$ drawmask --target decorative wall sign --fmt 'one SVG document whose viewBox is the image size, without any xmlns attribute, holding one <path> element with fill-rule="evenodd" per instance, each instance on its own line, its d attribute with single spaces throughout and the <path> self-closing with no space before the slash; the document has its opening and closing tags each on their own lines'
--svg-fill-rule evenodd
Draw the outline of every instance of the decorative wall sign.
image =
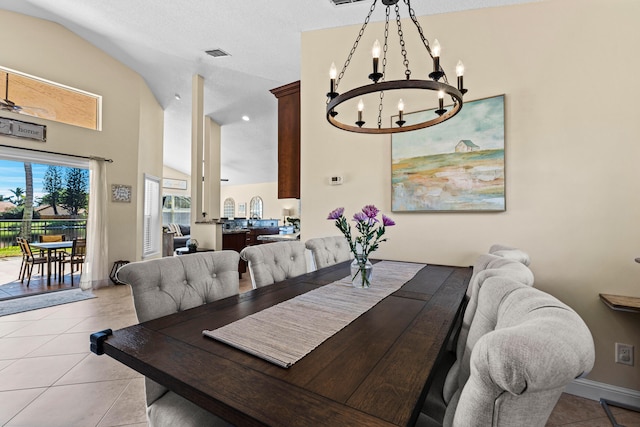
<svg viewBox="0 0 640 427">
<path fill-rule="evenodd" d="M 163 178 L 163 188 L 175 189 L 182 190 L 187 190 L 187 180 Z"/>
<path fill-rule="evenodd" d="M 119 202 L 130 203 L 132 194 L 132 186 L 126 185 L 116 184 L 112 184 L 111 187 L 112 202 Z"/>
<path fill-rule="evenodd" d="M 37 141 L 46 142 L 46 126 L 17 120 L 0 117 L 0 135 L 4 135 L 21 138 L 32 139 Z"/>
<path fill-rule="evenodd" d="M 435 127 L 392 135 L 392 210 L 396 212 L 411 211 L 448 212 L 481 211 L 505 211 L 504 132 L 504 95 L 467 102 L 457 116 Z M 434 115 L 433 109 L 404 115 L 407 124 L 423 121 L 425 116 Z"/>
</svg>

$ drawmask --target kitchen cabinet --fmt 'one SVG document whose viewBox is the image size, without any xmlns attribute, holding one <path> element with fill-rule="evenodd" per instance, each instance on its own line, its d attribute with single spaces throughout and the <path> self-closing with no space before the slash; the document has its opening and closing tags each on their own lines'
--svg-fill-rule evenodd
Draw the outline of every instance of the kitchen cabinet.
<svg viewBox="0 0 640 427">
<path fill-rule="evenodd" d="M 248 246 L 265 243 L 256 238 L 261 235 L 268 235 L 279 234 L 279 227 L 255 227 L 250 229 L 247 238 L 247 244 Z"/>
<path fill-rule="evenodd" d="M 247 246 L 247 231 L 234 231 L 230 232 L 223 232 L 223 250 L 233 250 L 239 252 Z M 247 268 L 246 261 L 240 259 L 238 269 L 240 277 L 242 277 L 242 273 L 245 273 Z"/>
<path fill-rule="evenodd" d="M 278 199 L 291 198 L 300 199 L 300 80 L 271 90 L 271 91 L 278 100 Z"/>
</svg>

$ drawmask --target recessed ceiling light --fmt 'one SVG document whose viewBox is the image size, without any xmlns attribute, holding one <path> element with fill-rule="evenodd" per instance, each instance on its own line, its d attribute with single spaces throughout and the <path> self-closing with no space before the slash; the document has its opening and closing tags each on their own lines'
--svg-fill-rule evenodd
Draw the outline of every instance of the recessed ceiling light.
<svg viewBox="0 0 640 427">
<path fill-rule="evenodd" d="M 243 115 L 242 118 L 243 121 L 250 121 L 250 120 L 249 116 L 245 115 Z"/>
<path fill-rule="evenodd" d="M 177 100 L 181 100 L 181 96 L 180 95 L 176 93 L 175 95 L 175 99 Z"/>
</svg>

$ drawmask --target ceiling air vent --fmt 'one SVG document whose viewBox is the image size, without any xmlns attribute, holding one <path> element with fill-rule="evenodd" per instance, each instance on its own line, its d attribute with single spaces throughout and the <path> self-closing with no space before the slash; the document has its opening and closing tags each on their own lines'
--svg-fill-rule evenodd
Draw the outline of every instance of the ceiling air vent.
<svg viewBox="0 0 640 427">
<path fill-rule="evenodd" d="M 230 54 L 221 49 L 217 48 L 215 49 L 204 51 L 209 55 L 215 57 L 219 57 L 230 56 Z"/>
<path fill-rule="evenodd" d="M 359 2 L 364 1 L 365 0 L 329 0 L 332 4 L 337 5 L 342 5 Z"/>
</svg>

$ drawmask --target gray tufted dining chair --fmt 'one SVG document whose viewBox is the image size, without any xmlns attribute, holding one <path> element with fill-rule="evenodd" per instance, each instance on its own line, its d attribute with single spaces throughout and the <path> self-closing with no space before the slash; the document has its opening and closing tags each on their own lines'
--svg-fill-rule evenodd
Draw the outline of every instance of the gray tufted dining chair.
<svg viewBox="0 0 640 427">
<path fill-rule="evenodd" d="M 468 336 L 469 346 L 462 363 L 469 366 L 470 375 L 463 388 L 457 391 L 448 406 L 443 425 L 447 427 L 514 426 L 540 427 L 544 426 L 566 385 L 576 378 L 586 375 L 592 368 L 595 360 L 594 343 L 588 327 L 575 311 L 549 294 L 504 277 L 495 277 L 487 280 L 487 284 L 480 289 L 476 314 Z"/>
<path fill-rule="evenodd" d="M 144 322 L 238 294 L 239 290 L 238 268 L 239 254 L 234 251 L 219 251 L 192 254 L 131 263 L 124 266 L 117 272 L 117 279 L 131 286 L 136 312 L 139 322 Z M 149 423 L 151 427 L 179 426 L 183 427 L 230 426 L 227 422 L 203 409 L 152 380 L 145 378 L 145 388 Z"/>
<path fill-rule="evenodd" d="M 522 263 L 526 266 L 529 266 L 531 261 L 529 254 L 520 249 L 500 244 L 493 244 L 489 250 L 489 254 L 500 256 L 506 258 L 512 259 Z"/>
<path fill-rule="evenodd" d="M 351 259 L 351 253 L 349 244 L 345 237 L 341 235 L 321 238 L 316 238 L 310 239 L 305 242 L 305 247 L 312 252 L 315 268 L 318 269 L 330 266 L 342 262 L 347 261 Z"/>
<path fill-rule="evenodd" d="M 510 258 L 506 258 L 496 255 L 486 254 L 478 257 L 473 268 L 473 274 L 467 289 L 465 297 L 466 305 L 455 332 L 452 336 L 452 343 L 448 344 L 450 350 L 437 367 L 436 376 L 425 401 L 422 411 L 438 421 L 442 421 L 446 408 L 455 392 L 464 385 L 469 374 L 467 367 L 461 363 L 467 347 L 467 337 L 476 311 L 479 291 L 490 277 L 503 277 L 511 279 L 528 286 L 534 286 L 534 275 L 527 266 L 520 262 Z"/>
<path fill-rule="evenodd" d="M 277 242 L 245 247 L 240 254 L 241 258 L 248 262 L 248 266 L 251 277 L 253 288 L 265 286 L 293 277 L 307 273 L 307 265 L 305 257 L 305 244 L 299 241 L 292 241 L 290 242 Z"/>
</svg>

